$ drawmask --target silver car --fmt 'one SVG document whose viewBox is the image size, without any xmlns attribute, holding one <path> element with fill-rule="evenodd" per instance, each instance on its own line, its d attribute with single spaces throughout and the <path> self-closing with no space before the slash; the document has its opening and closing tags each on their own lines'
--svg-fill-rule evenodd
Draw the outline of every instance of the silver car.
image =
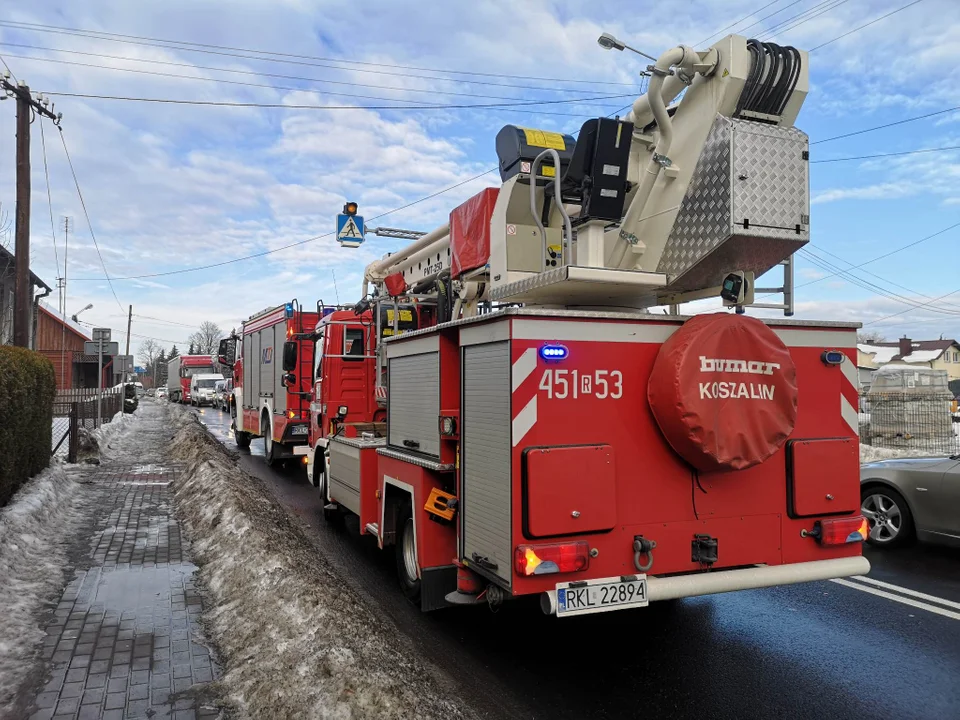
<svg viewBox="0 0 960 720">
<path fill-rule="evenodd" d="M 862 514 L 867 518 L 870 528 L 868 542 L 876 546 L 893 547 L 907 542 L 914 538 L 960 546 L 960 455 L 947 458 L 892 459 L 861 465 L 861 496 Z"/>
</svg>

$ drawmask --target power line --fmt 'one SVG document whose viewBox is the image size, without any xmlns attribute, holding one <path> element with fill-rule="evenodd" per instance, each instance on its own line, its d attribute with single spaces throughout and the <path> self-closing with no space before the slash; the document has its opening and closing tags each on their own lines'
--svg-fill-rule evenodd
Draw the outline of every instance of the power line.
<svg viewBox="0 0 960 720">
<path fill-rule="evenodd" d="M 633 94 L 623 94 L 572 99 L 521 101 L 513 103 L 422 105 L 385 105 L 381 106 L 359 105 L 317 105 L 301 104 L 190 100 L 166 98 L 153 98 L 45 91 L 45 95 L 94 99 L 197 106 L 274 108 L 283 109 L 348 110 L 414 110 L 418 111 L 429 110 L 512 108 L 546 105 L 568 104 L 581 102 L 586 103 L 608 99 L 622 99 Z"/>
<path fill-rule="evenodd" d="M 912 308 L 918 308 L 930 303 L 921 303 L 913 299 L 888 290 L 876 284 L 859 277 L 827 261 L 805 248 L 801 248 L 799 252 L 811 262 L 822 269 L 832 271 L 834 275 L 839 275 L 851 283 L 867 291 L 906 305 Z M 960 310 L 954 310 L 930 306 L 930 309 L 941 314 L 955 316 L 960 315 Z"/>
<path fill-rule="evenodd" d="M 884 15 L 856 28 L 811 49 L 809 52 L 813 52 L 821 48 L 847 36 L 872 25 L 884 19 L 900 12 L 924 0 L 913 0 L 913 1 Z"/>
<path fill-rule="evenodd" d="M 358 87 L 406 92 L 427 93 L 434 95 L 442 95 L 507 100 L 516 100 L 514 97 L 429 89 L 422 89 L 384 85 L 378 85 L 274 73 L 202 65 L 145 58 L 139 58 L 58 48 L 54 48 L 18 43 L 0 42 L 0 46 L 97 58 L 212 71 L 259 77 L 265 77 L 306 82 L 329 84 L 354 88 Z M 8 54 L 9 57 L 46 62 L 51 62 L 116 71 L 139 72 L 167 77 L 220 82 L 231 82 L 220 78 L 209 78 L 196 76 L 150 72 L 140 69 L 74 62 L 51 58 Z M 289 87 L 254 83 L 232 82 L 236 84 L 286 90 L 303 90 L 304 88 Z M 542 88 L 542 92 L 571 92 L 586 93 L 591 91 Z M 390 100 L 390 98 L 359 96 L 354 93 L 338 93 L 347 97 L 365 97 L 369 99 Z"/>
<path fill-rule="evenodd" d="M 872 276 L 883 282 L 893 286 L 898 287 L 922 298 L 931 299 L 931 298 L 910 288 L 896 282 L 883 277 L 871 271 L 862 268 L 858 268 L 864 273 Z M 853 268 L 854 264 L 847 260 L 824 248 L 818 246 L 817 251 L 827 254 Z"/>
<path fill-rule="evenodd" d="M 179 79 L 219 83 L 249 87 L 255 87 L 276 90 L 319 93 L 332 96 L 391 102 L 414 102 L 419 104 L 416 108 L 409 108 L 401 106 L 372 107 L 368 106 L 347 106 L 351 108 L 367 109 L 433 109 L 439 106 L 417 100 L 364 95 L 353 93 L 343 93 L 318 89 L 247 82 L 222 78 L 201 77 L 147 70 L 138 68 L 123 68 L 50 58 L 45 58 L 12 54 L 6 56 L 29 61 L 35 61 L 94 68 L 119 72 L 125 72 Z M 582 113 L 565 113 L 537 110 L 530 110 L 539 114 L 582 117 Z M 474 95 L 465 93 L 451 93 L 458 96 L 497 98 L 511 101 L 516 99 L 497 96 Z M 581 102 L 588 103 L 592 98 L 579 97 L 566 99 L 562 101 L 572 104 Z M 485 106 L 481 105 L 468 105 L 481 110 L 502 107 L 499 105 Z M 609 96 L 613 98 L 633 97 L 631 93 Z M 141 100 L 150 101 L 144 98 L 107 98 L 112 99 Z M 173 100 L 153 100 L 153 102 L 180 102 Z M 412 92 L 431 92 L 435 95 L 440 93 L 427 90 Z M 291 107 L 279 103 L 278 107 Z M 77 95 L 81 97 L 103 97 L 91 96 Z M 544 103 L 559 102 L 545 100 Z"/>
<path fill-rule="evenodd" d="M 798 14 L 777 23 L 763 31 L 764 40 L 768 40 L 779 34 L 786 32 L 802 25 L 842 5 L 846 4 L 850 0 L 823 0 L 823 1 Z"/>
<path fill-rule="evenodd" d="M 170 340 L 131 332 L 129 336 L 144 339 L 150 339 L 162 342 L 177 344 L 177 343 L 184 344 L 190 341 L 180 340 Z M 96 321 L 84 320 L 77 320 L 78 324 L 87 325 L 94 327 L 101 326 L 106 327 L 111 325 L 108 323 L 101 323 Z M 118 329 L 117 333 L 124 336 L 128 333 L 123 329 Z"/>
<path fill-rule="evenodd" d="M 923 305 L 928 305 L 929 303 L 924 303 L 924 304 L 915 308 L 911 308 L 874 320 L 864 323 L 864 326 L 878 323 L 891 318 L 899 316 L 911 311 L 911 309 L 922 309 Z M 931 303 L 938 301 L 955 294 L 960 293 L 960 288 L 959 288 L 950 292 L 933 299 Z"/>
<path fill-rule="evenodd" d="M 715 37 L 757 14 L 781 1 L 782 0 L 772 0 L 772 1 L 736 21 L 713 33 L 702 40 L 694 44 L 693 47 L 701 46 Z"/>
<path fill-rule="evenodd" d="M 840 158 L 817 160 L 810 161 L 810 164 L 843 162 L 850 161 L 872 159 L 897 156 L 936 152 L 940 152 L 956 150 L 960 150 L 960 146 L 947 146 L 943 147 L 895 152 Z"/>
<path fill-rule="evenodd" d="M 114 288 L 109 274 L 106 268 L 85 203 L 79 183 L 66 143 L 62 128 L 58 128 L 60 131 L 60 136 L 68 163 L 76 188 L 86 221 L 106 279 L 109 287 L 122 313 L 124 309 L 117 295 Z"/>
<path fill-rule="evenodd" d="M 794 0 L 794 1 L 780 9 L 737 31 L 739 34 L 743 34 L 748 30 L 762 23 L 768 19 L 800 3 L 803 0 Z"/>
<path fill-rule="evenodd" d="M 542 91 L 542 87 L 456 78 L 416 75 L 406 72 L 390 72 L 359 67 L 345 67 L 329 64 L 356 62 L 335 59 L 311 57 L 237 48 L 214 49 L 220 46 L 182 41 L 173 41 L 80 30 L 42 26 L 34 24 L 3 21 L 0 26 L 15 29 L 69 35 L 121 43 L 154 47 L 268 62 L 327 68 L 334 70 L 430 80 L 438 80 L 471 84 Z M 629 86 L 634 84 L 605 81 L 569 80 L 557 78 L 529 78 L 491 73 L 463 73 L 476 76 L 534 79 L 546 82 L 567 82 Z M 405 69 L 418 69 L 411 66 L 406 66 L 371 63 L 372 65 Z M 455 73 L 460 72 L 436 69 L 429 71 L 440 73 Z M 254 55 L 240 53 L 255 53 Z"/>
<path fill-rule="evenodd" d="M 949 108 L 929 113 L 877 126 L 818 140 L 810 143 L 810 145 L 815 145 L 867 133 L 924 119 L 960 110 L 960 106 L 956 106 Z"/>
<path fill-rule="evenodd" d="M 45 142 L 45 136 L 43 123 L 41 121 L 40 126 L 42 146 L 42 151 L 46 188 L 51 227 L 51 232 L 57 272 L 59 276 L 60 269 L 57 245 L 56 240 L 55 224 L 52 209 L 52 197 L 49 176 L 47 157 Z M 62 292 L 60 294 L 60 313 L 64 312 Z"/>
<path fill-rule="evenodd" d="M 138 318 L 145 319 L 177 326 L 184 327 L 192 329 L 196 329 L 198 327 L 195 325 L 185 324 L 172 321 L 134 313 L 133 316 Z M 118 279 L 123 279 L 121 278 L 115 278 Z"/>
<path fill-rule="evenodd" d="M 863 262 L 852 266 L 848 270 L 860 268 L 886 258 L 934 238 L 960 226 L 960 221 L 943 229 L 922 238 Z M 796 289 L 821 282 L 840 273 L 833 273 L 795 286 Z"/>
</svg>

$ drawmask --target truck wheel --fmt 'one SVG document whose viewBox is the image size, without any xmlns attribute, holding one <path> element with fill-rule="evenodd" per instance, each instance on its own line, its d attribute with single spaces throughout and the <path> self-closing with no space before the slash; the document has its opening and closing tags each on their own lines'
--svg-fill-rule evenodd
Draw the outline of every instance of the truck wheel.
<svg viewBox="0 0 960 720">
<path fill-rule="evenodd" d="M 277 443 L 273 440 L 269 420 L 264 417 L 261 424 L 261 429 L 264 440 L 264 452 L 265 462 L 268 467 L 274 467 L 279 465 L 280 461 L 277 457 L 276 448 Z"/>
<path fill-rule="evenodd" d="M 328 498 L 327 475 L 324 470 L 318 470 L 318 466 L 315 461 L 314 466 L 315 483 L 318 488 L 321 501 L 323 518 L 329 524 L 339 524 L 343 519 L 343 514 L 338 507 L 327 509 L 327 505 L 332 504 Z M 320 461 L 325 463 L 325 458 L 321 456 Z"/>
<path fill-rule="evenodd" d="M 403 594 L 413 603 L 419 603 L 421 588 L 421 582 L 418 576 L 419 568 L 416 550 L 414 522 L 408 505 L 401 512 L 398 518 L 399 537 L 395 549 L 395 553 L 399 582 Z"/>
<path fill-rule="evenodd" d="M 250 448 L 251 442 L 251 437 L 248 433 L 241 431 L 235 431 L 235 441 L 238 448 L 246 450 Z"/>
</svg>

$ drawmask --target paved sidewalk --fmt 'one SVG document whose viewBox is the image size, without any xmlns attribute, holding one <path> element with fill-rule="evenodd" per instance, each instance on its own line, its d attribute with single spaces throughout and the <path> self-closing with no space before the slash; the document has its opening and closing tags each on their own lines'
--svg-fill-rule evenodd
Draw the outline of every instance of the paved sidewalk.
<svg viewBox="0 0 960 720">
<path fill-rule="evenodd" d="M 181 469 L 163 456 L 171 434 L 162 410 L 153 403 L 142 403 L 134 432 L 120 435 L 103 454 L 110 458 L 101 465 L 75 469 L 72 473 L 90 495 L 92 516 L 70 550 L 75 573 L 47 621 L 43 657 L 47 664 L 47 681 L 36 697 L 32 718 L 118 719 L 122 718 L 193 719 L 217 717 L 218 713 L 203 691 L 218 673 L 198 627 L 202 601 L 192 581 L 196 568 L 189 560 L 189 554 L 173 512 L 171 482 Z"/>
</svg>

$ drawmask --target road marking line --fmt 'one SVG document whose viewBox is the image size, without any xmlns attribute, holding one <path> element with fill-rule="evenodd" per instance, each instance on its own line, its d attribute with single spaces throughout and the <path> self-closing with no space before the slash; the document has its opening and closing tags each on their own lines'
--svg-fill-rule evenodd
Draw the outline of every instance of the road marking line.
<svg viewBox="0 0 960 720">
<path fill-rule="evenodd" d="M 955 602 L 893 584 L 884 582 L 865 576 L 854 576 L 850 579 L 859 581 L 907 595 L 955 609 L 960 610 L 960 602 Z"/>
<path fill-rule="evenodd" d="M 947 610 L 941 608 L 887 592 L 862 585 L 843 579 L 832 579 L 831 582 L 860 591 L 871 594 L 903 604 L 927 611 L 956 620 L 960 620 L 960 613 Z"/>
</svg>

